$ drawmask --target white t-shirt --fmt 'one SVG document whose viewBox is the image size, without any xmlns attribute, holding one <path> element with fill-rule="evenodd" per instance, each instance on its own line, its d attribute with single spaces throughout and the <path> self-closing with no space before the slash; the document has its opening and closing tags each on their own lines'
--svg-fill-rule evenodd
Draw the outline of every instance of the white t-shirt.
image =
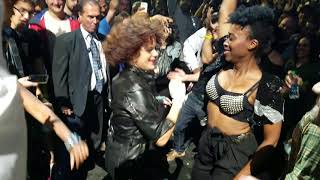
<svg viewBox="0 0 320 180">
<path fill-rule="evenodd" d="M 204 27 L 197 31 L 185 40 L 184 44 L 183 49 L 181 60 L 185 62 L 191 71 L 193 71 L 198 68 L 202 67 L 203 65 L 201 58 L 201 54 L 202 46 L 207 29 Z"/>
<path fill-rule="evenodd" d="M 65 33 L 70 32 L 71 32 L 71 28 L 70 21 L 69 19 L 59 20 L 54 18 L 50 15 L 49 11 L 46 11 L 43 18 L 44 18 L 45 24 L 46 29 L 50 31 L 57 37 Z"/>
<path fill-rule="evenodd" d="M 2 69 L 0 66 L 0 71 L 2 71 L 0 75 L 0 141 L 0 180 L 21 180 L 26 179 L 26 173 L 27 151 L 27 135 L 26 122 L 24 116 L 23 104 L 22 105 L 19 91 L 17 87 L 17 80 L 16 76 L 8 75 L 4 74 Z"/>
</svg>

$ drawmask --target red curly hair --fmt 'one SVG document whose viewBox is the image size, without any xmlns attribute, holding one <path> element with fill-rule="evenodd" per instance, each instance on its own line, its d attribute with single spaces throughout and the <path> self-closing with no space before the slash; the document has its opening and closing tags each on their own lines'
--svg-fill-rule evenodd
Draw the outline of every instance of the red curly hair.
<svg viewBox="0 0 320 180">
<path fill-rule="evenodd" d="M 140 49 L 144 46 L 148 46 L 154 38 L 158 43 L 162 37 L 162 33 L 161 32 L 163 27 L 160 21 L 154 20 L 151 21 L 149 17 L 146 13 L 136 13 L 136 14 L 124 20 L 120 23 L 114 26 L 104 42 L 103 43 L 103 47 L 106 57 L 107 61 L 112 64 L 127 63 L 139 56 Z"/>
</svg>

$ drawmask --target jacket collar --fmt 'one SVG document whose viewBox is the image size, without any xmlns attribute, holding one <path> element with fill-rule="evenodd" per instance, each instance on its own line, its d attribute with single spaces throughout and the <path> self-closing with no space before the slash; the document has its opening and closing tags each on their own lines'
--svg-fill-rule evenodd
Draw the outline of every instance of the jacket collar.
<svg viewBox="0 0 320 180">
<path fill-rule="evenodd" d="M 127 64 L 127 69 L 128 67 L 129 71 L 131 71 L 135 73 L 139 76 L 142 77 L 149 82 L 149 81 L 154 79 L 154 74 L 152 72 L 143 70 L 129 64 Z"/>
</svg>

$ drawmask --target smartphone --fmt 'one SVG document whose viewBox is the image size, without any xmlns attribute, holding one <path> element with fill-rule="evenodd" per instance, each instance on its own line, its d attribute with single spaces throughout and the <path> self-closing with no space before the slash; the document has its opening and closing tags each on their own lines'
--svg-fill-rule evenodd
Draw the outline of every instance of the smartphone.
<svg viewBox="0 0 320 180">
<path fill-rule="evenodd" d="M 144 8 L 143 12 L 148 12 L 148 3 L 146 2 L 141 2 L 140 8 Z"/>
<path fill-rule="evenodd" d="M 29 76 L 29 81 L 36 82 L 40 84 L 47 84 L 48 80 L 48 75 L 46 74 L 32 74 L 30 75 Z"/>
</svg>

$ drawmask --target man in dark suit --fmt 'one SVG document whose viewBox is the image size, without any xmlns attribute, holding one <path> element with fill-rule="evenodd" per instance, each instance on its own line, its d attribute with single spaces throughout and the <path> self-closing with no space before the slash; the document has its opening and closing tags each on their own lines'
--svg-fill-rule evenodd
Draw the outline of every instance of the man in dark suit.
<svg viewBox="0 0 320 180">
<path fill-rule="evenodd" d="M 65 118 L 66 123 L 71 130 L 75 131 L 88 143 L 89 149 L 89 161 L 77 171 L 70 172 L 66 154 L 66 149 L 58 145 L 58 150 L 55 157 L 55 161 L 56 165 L 53 169 L 52 179 L 85 179 L 87 175 L 87 171 L 94 168 L 95 156 L 97 154 L 95 150 L 101 142 L 104 117 L 104 111 L 109 103 L 110 98 L 110 86 L 109 69 L 103 52 L 101 43 L 98 39 L 96 32 L 99 21 L 100 11 L 99 4 L 94 0 L 84 0 L 80 3 L 81 7 L 79 15 L 79 19 L 81 24 L 80 29 L 73 32 L 62 35 L 57 38 L 54 50 L 53 66 L 52 77 L 53 75 L 54 90 L 57 103 L 57 109 Z"/>
</svg>

